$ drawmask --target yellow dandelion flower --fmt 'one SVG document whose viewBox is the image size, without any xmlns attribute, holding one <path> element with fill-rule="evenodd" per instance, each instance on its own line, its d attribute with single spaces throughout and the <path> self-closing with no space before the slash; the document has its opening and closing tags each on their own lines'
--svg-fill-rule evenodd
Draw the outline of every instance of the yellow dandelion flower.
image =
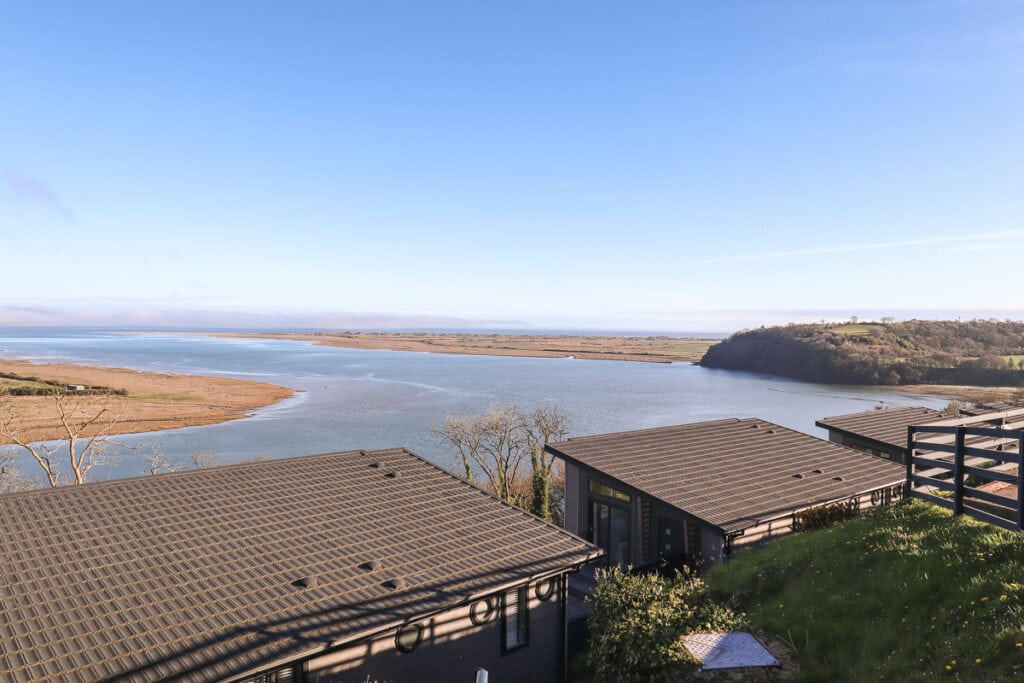
<svg viewBox="0 0 1024 683">
<path fill-rule="evenodd" d="M 1008 595 L 1006 594 L 1001 594 L 999 599 L 1002 601 L 1006 601 L 1008 599 Z"/>
<path fill-rule="evenodd" d="M 982 659 L 980 658 L 976 658 L 975 660 L 975 664 L 980 664 L 982 663 Z"/>
<path fill-rule="evenodd" d="M 1018 648 L 1024 648 L 1024 643 L 1020 642 L 1018 642 L 1014 645 Z"/>
</svg>

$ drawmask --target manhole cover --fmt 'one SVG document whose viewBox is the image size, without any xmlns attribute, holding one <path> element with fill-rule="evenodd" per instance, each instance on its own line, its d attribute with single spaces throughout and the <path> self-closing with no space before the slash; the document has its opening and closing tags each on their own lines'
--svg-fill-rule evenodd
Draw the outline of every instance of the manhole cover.
<svg viewBox="0 0 1024 683">
<path fill-rule="evenodd" d="M 742 632 L 733 633 L 698 633 L 687 636 L 683 641 L 686 648 L 692 655 L 703 663 L 702 670 L 712 670 L 757 667 L 776 667 L 780 664 L 771 653 L 750 633 Z"/>
</svg>

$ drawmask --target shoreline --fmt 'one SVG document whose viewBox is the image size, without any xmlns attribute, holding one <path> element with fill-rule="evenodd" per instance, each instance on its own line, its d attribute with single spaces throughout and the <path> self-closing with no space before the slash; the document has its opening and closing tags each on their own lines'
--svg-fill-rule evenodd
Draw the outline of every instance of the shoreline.
<svg viewBox="0 0 1024 683">
<path fill-rule="evenodd" d="M 125 390 L 125 395 L 106 396 L 68 393 L 68 406 L 74 403 L 79 415 L 95 414 L 109 400 L 109 413 L 116 411 L 120 416 L 113 433 L 128 434 L 217 424 L 249 416 L 254 411 L 275 404 L 294 395 L 295 391 L 287 387 L 260 382 L 223 377 L 142 371 L 119 368 L 64 363 L 48 364 L 0 358 L 0 372 L 69 385 L 101 386 L 113 390 Z M 1 417 L 14 418 L 18 425 L 20 438 L 37 441 L 62 438 L 61 429 L 51 396 L 12 396 L 2 400 L 8 406 L 0 405 Z M 14 382 L 0 378 L 0 387 Z M 86 430 L 82 436 L 95 434 Z M 7 442 L 0 437 L 0 446 Z"/>
<path fill-rule="evenodd" d="M 196 333 L 214 337 L 268 339 L 307 342 L 330 347 L 409 352 L 526 357 L 567 358 L 665 363 L 676 362 L 698 362 L 707 348 L 721 340 L 696 337 L 639 337 L 584 335 L 552 335 L 406 332 L 266 333 L 227 332 L 223 333 Z M 908 394 L 918 394 L 978 403 L 1011 400 L 1018 387 L 919 384 L 909 385 L 880 385 L 847 385 L 868 388 L 882 388 Z"/>
<path fill-rule="evenodd" d="M 1014 387 L 955 385 L 919 384 L 921 385 L 893 385 L 884 387 L 902 393 L 923 394 L 974 403 L 992 403 L 1013 400 L 1015 392 L 1021 391 L 1019 387 Z"/>
<path fill-rule="evenodd" d="M 317 345 L 343 348 L 453 354 L 549 358 L 573 358 L 577 359 L 667 363 L 676 362 L 698 362 L 707 348 L 721 340 L 695 337 L 612 337 L 593 335 L 523 335 L 519 334 L 371 332 L 305 333 L 215 333 L 197 333 L 213 337 L 232 338 L 269 339 L 310 342 Z"/>
</svg>

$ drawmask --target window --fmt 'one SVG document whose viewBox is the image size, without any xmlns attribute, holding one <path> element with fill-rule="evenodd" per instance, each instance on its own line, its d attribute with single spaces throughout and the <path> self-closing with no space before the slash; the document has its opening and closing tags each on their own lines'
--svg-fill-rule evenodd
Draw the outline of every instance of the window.
<svg viewBox="0 0 1024 683">
<path fill-rule="evenodd" d="M 507 653 L 520 647 L 525 646 L 528 642 L 528 595 L 526 585 L 503 593 L 503 651 Z"/>
<path fill-rule="evenodd" d="M 589 492 L 615 499 L 620 501 L 629 502 L 631 499 L 630 495 L 625 493 L 593 479 L 588 479 Z"/>
</svg>

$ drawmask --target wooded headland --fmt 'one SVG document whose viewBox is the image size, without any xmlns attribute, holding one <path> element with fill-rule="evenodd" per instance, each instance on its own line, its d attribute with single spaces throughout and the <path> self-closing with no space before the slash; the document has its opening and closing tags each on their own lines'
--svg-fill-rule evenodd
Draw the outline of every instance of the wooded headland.
<svg viewBox="0 0 1024 683">
<path fill-rule="evenodd" d="M 911 385 L 926 384 L 1018 387 L 1024 384 L 1024 322 L 987 320 L 959 321 L 911 321 L 906 322 L 792 325 L 739 332 L 708 349 L 700 364 L 707 367 L 763 372 L 819 383 L 871 385 Z"/>
</svg>

